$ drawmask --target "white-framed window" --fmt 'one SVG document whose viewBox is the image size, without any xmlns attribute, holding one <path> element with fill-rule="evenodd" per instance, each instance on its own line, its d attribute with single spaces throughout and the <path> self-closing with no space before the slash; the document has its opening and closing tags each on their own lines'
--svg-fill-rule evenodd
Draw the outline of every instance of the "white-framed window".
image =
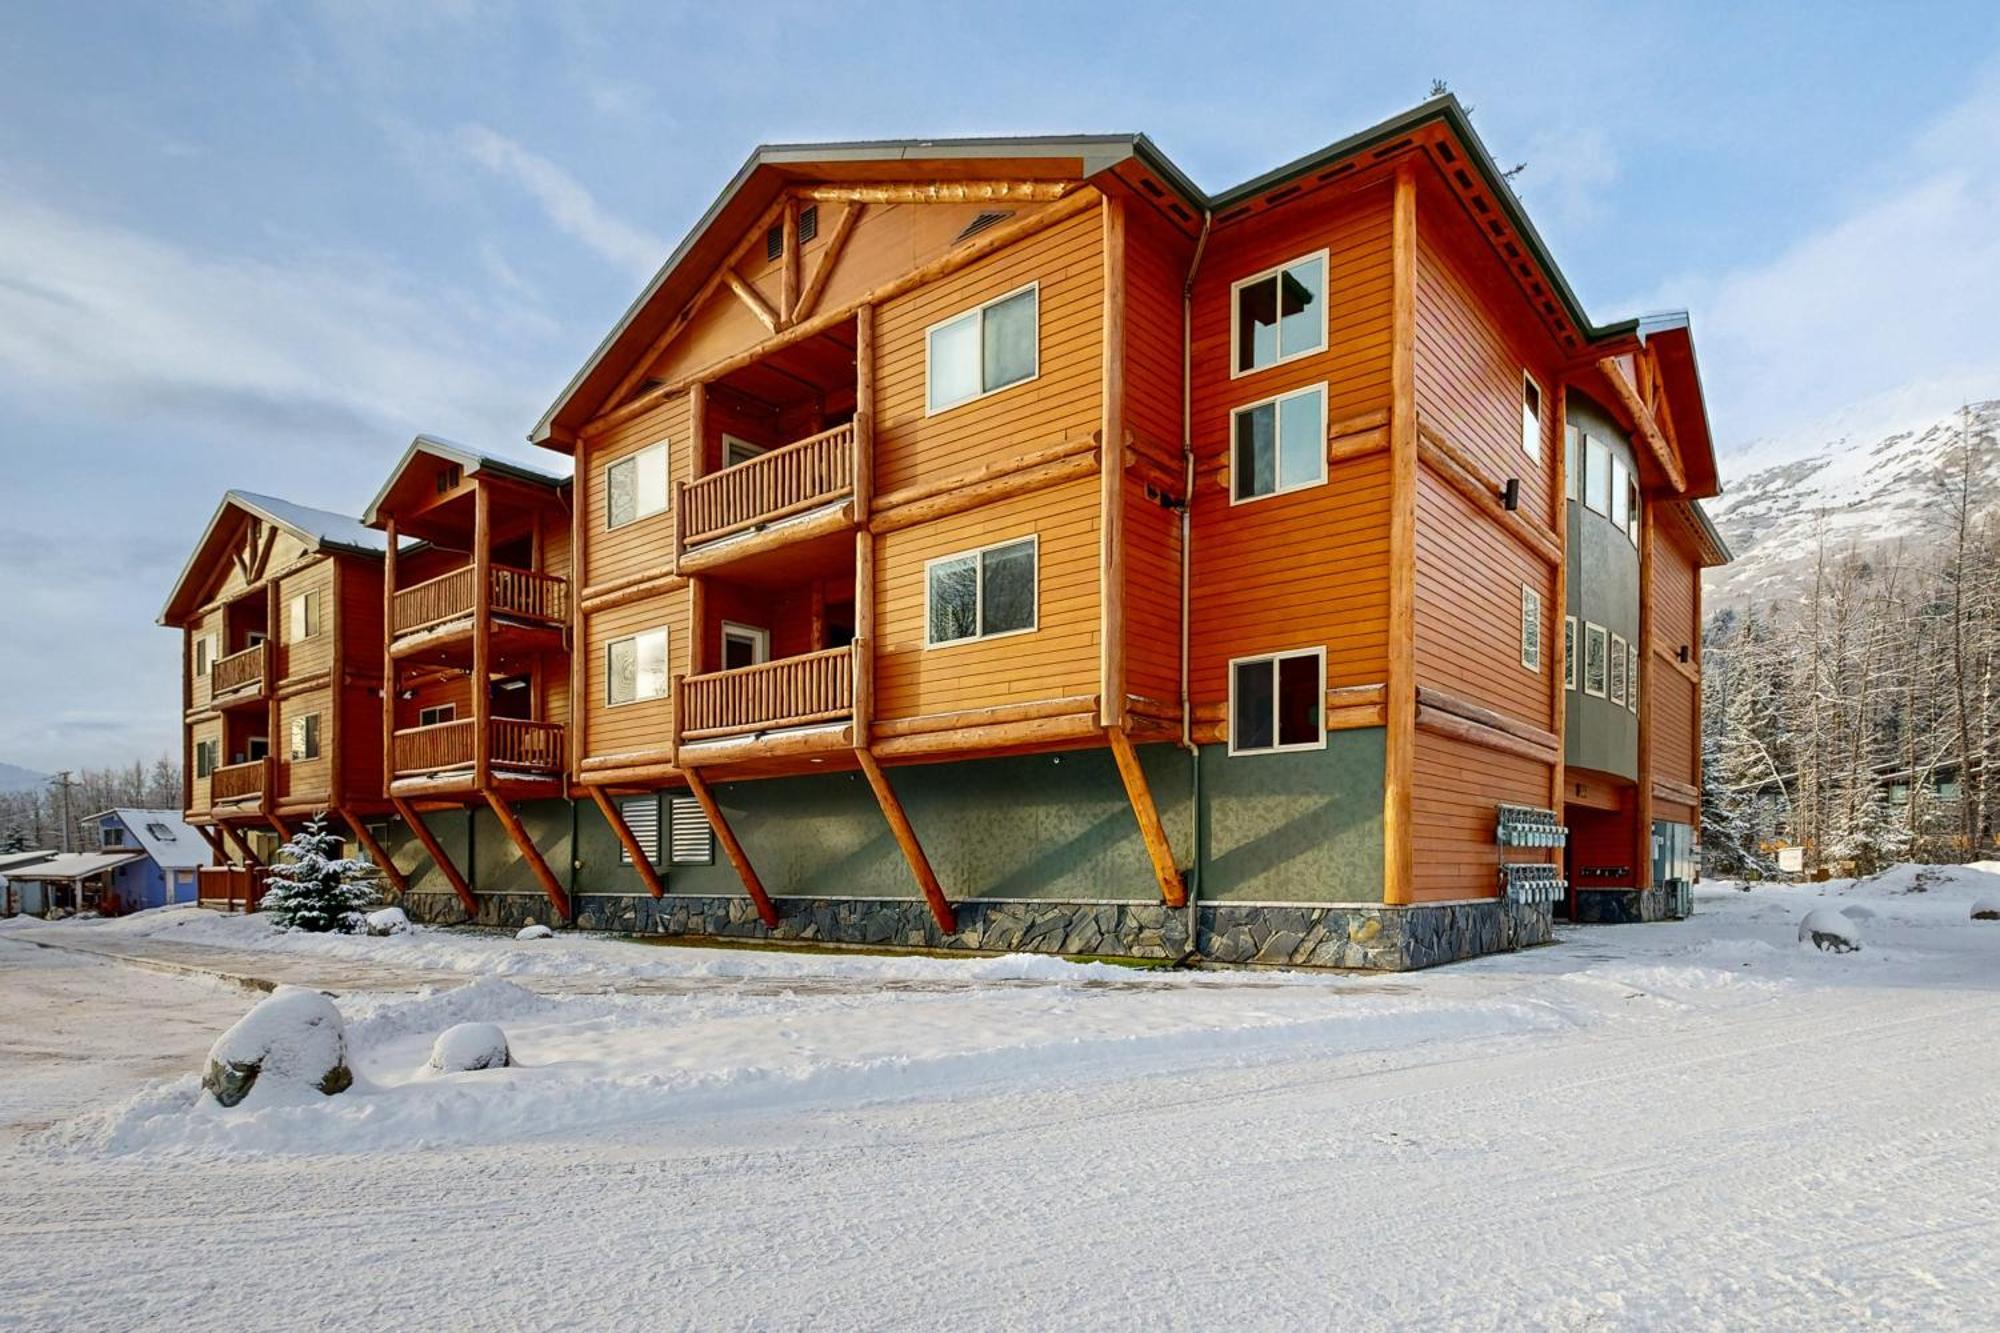
<svg viewBox="0 0 2000 1333">
<path fill-rule="evenodd" d="M 1586 471 L 1584 498 L 1586 507 L 1599 514 L 1608 515 L 1610 510 L 1611 453 L 1607 445 L 1585 434 L 1584 445 Z"/>
<path fill-rule="evenodd" d="M 933 325 L 926 332 L 927 413 L 934 414 L 1035 378 L 1039 374 L 1038 319 L 1038 284 L 1032 283 Z"/>
<path fill-rule="evenodd" d="M 293 718 L 290 723 L 289 734 L 289 758 L 295 761 L 315 759 L 320 755 L 320 714 L 312 713 Z"/>
<path fill-rule="evenodd" d="M 1231 503 L 1240 503 L 1324 483 L 1326 479 L 1326 389 L 1322 383 L 1240 407 L 1232 413 Z"/>
<path fill-rule="evenodd" d="M 321 593 L 316 589 L 300 592 L 289 601 L 289 626 L 290 642 L 300 642 L 317 636 L 321 628 Z"/>
<path fill-rule="evenodd" d="M 1613 704 L 1622 707 L 1627 705 L 1627 681 L 1629 662 L 1627 651 L 1629 645 L 1623 636 L 1614 633 L 1610 637 L 1609 678 L 1609 699 Z"/>
<path fill-rule="evenodd" d="M 666 510 L 668 506 L 668 442 L 663 440 L 607 464 L 604 469 L 607 529 L 615 529 Z"/>
<path fill-rule="evenodd" d="M 1628 531 L 1630 516 L 1630 478 L 1628 470 L 1622 459 L 1613 456 L 1610 466 L 1610 503 L 1609 514 L 1613 527 L 1622 534 Z"/>
<path fill-rule="evenodd" d="M 1583 692 L 1588 696 L 1603 698 L 1607 696 L 1608 668 L 1608 629 L 1585 621 L 1584 626 L 1584 649 Z"/>
<path fill-rule="evenodd" d="M 122 847 L 124 843 L 125 831 L 122 827 L 115 825 L 107 825 L 101 829 L 100 842 L 101 847 Z"/>
<path fill-rule="evenodd" d="M 619 814 L 649 864 L 658 865 L 660 858 L 660 797 L 654 794 L 624 798 L 618 801 Z M 620 840 L 620 864 L 634 864 L 633 857 Z"/>
<path fill-rule="evenodd" d="M 1566 616 L 1564 630 L 1564 665 L 1566 690 L 1575 691 L 1578 687 L 1579 673 L 1578 650 L 1578 619 L 1574 616 Z"/>
<path fill-rule="evenodd" d="M 455 702 L 425 707 L 419 709 L 419 725 L 425 727 L 433 726 L 451 722 L 456 720 Z"/>
<path fill-rule="evenodd" d="M 235 762 L 249 762 L 261 760 L 267 757 L 271 751 L 268 736 L 253 736 L 246 739 L 244 752 Z"/>
<path fill-rule="evenodd" d="M 1639 711 L 1639 686 L 1640 654 L 1636 645 L 1628 645 L 1627 694 L 1628 707 L 1636 715 Z"/>
<path fill-rule="evenodd" d="M 725 432 L 722 436 L 722 464 L 724 468 L 733 467 L 767 453 L 767 447 Z"/>
<path fill-rule="evenodd" d="M 197 741 L 195 748 L 195 777 L 206 778 L 210 776 L 218 765 L 220 742 L 215 739 Z"/>
<path fill-rule="evenodd" d="M 1038 624 L 1038 536 L 1031 536 L 928 561 L 925 568 L 927 647 L 1033 632 Z"/>
<path fill-rule="evenodd" d="M 1319 647 L 1231 660 L 1229 667 L 1229 751 L 1231 755 L 1265 753 L 1320 748 L 1324 747 L 1325 649 Z"/>
<path fill-rule="evenodd" d="M 1541 430 L 1542 390 L 1531 374 L 1523 371 L 1523 398 L 1521 443 L 1524 454 L 1532 458 L 1539 458 L 1541 449 Z"/>
<path fill-rule="evenodd" d="M 213 667 L 216 659 L 217 635 L 210 633 L 196 637 L 194 641 L 194 670 L 197 675 L 207 675 Z"/>
<path fill-rule="evenodd" d="M 667 629 L 660 628 L 613 640 L 606 645 L 606 698 L 608 707 L 661 698 L 666 695 L 668 687 L 668 648 Z"/>
<path fill-rule="evenodd" d="M 1520 592 L 1521 617 L 1520 622 L 1520 663 L 1523 668 L 1538 673 L 1541 665 L 1541 643 L 1542 631 L 1541 598 L 1539 591 L 1523 583 Z"/>
<path fill-rule="evenodd" d="M 1628 505 L 1627 536 L 1636 548 L 1639 544 L 1641 523 L 1642 497 L 1637 474 L 1628 477 Z"/>
<path fill-rule="evenodd" d="M 1232 378 L 1323 350 L 1327 342 L 1327 310 L 1326 289 L 1329 252 L 1321 250 L 1234 282 L 1231 289 L 1232 339 Z"/>
<path fill-rule="evenodd" d="M 762 664 L 770 660 L 770 637 L 767 629 L 725 621 L 722 625 L 722 668 L 726 670 Z"/>
<path fill-rule="evenodd" d="M 1582 464 L 1581 451 L 1581 433 L 1578 427 L 1570 425 L 1565 428 L 1565 482 L 1566 498 L 1571 501 L 1579 501 L 1583 480 L 1581 473 Z"/>
</svg>

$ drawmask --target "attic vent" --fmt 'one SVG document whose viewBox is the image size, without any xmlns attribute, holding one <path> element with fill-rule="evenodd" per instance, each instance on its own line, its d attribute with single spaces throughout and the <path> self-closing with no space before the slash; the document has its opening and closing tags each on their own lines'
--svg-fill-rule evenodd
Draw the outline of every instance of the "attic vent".
<svg viewBox="0 0 2000 1333">
<path fill-rule="evenodd" d="M 437 494 L 444 494 L 459 485 L 462 479 L 462 467 L 457 464 L 448 464 L 438 470 L 435 484 Z"/>
<path fill-rule="evenodd" d="M 802 245 L 814 239 L 817 233 L 817 205 L 810 205 L 801 210 L 797 216 L 798 242 Z"/>
<path fill-rule="evenodd" d="M 766 257 L 767 261 L 775 261 L 783 255 L 783 229 L 781 225 L 773 225 L 767 231 L 765 240 Z"/>
<path fill-rule="evenodd" d="M 986 211 L 980 213 L 966 225 L 956 238 L 954 244 L 967 240 L 981 232 L 1012 216 L 1012 211 Z"/>
</svg>

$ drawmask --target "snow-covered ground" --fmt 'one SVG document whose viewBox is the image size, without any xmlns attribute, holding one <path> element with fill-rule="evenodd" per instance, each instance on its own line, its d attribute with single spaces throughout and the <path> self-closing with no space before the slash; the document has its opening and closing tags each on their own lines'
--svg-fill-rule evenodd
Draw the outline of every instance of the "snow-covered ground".
<svg viewBox="0 0 2000 1333">
<path fill-rule="evenodd" d="M 172 909 L 106 922 L 6 922 L 0 937 L 0 1327 L 345 1327 L 1248 1326 L 1661 1327 L 2000 1326 L 2000 923 L 1971 920 L 1972 903 L 2000 892 L 2000 865 L 1799 888 L 1704 886 L 1690 923 L 1565 930 L 1558 946 L 1405 977 L 1141 972 L 1038 958 L 943 960 L 681 949 L 575 936 L 537 941 L 423 930 L 378 939 L 283 935 L 259 921 Z M 68 948 L 261 964 L 279 981 L 329 977 L 347 1025 L 352 1091 L 225 1111 L 197 1097 L 201 1055 L 256 999 L 227 985 L 150 973 Z M 468 1020 L 500 1025 L 516 1066 L 450 1075 L 424 1068 L 438 1033 Z M 1799 946 L 1799 921 L 1820 906 L 1854 920 L 1863 948 L 1838 956 Z"/>
</svg>

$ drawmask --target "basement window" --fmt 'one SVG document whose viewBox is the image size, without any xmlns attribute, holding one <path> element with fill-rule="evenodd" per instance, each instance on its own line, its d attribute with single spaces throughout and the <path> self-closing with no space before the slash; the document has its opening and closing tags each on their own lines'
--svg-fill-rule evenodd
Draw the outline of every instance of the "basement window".
<svg viewBox="0 0 2000 1333">
<path fill-rule="evenodd" d="M 928 412 L 934 414 L 1037 377 L 1038 373 L 1038 284 L 1031 284 L 927 329 L 927 360 Z"/>
<path fill-rule="evenodd" d="M 1231 376 L 1245 374 L 1325 349 L 1327 338 L 1327 318 L 1325 293 L 1328 251 L 1320 251 L 1236 282 L 1231 288 L 1234 357 Z"/>
<path fill-rule="evenodd" d="M 1583 690 L 1586 695 L 1602 699 L 1607 696 L 1608 658 L 1608 629 L 1585 621 L 1584 630 L 1584 647 Z"/>
<path fill-rule="evenodd" d="M 1578 622 L 1575 616 L 1565 616 L 1564 656 L 1565 688 L 1571 691 L 1578 689 Z"/>
<path fill-rule="evenodd" d="M 614 529 L 664 511 L 667 507 L 667 441 L 660 441 L 631 455 L 608 464 L 604 470 L 606 498 L 606 521 L 608 529 Z"/>
<path fill-rule="evenodd" d="M 1230 665 L 1229 707 L 1230 751 L 1232 755 L 1324 748 L 1325 651 L 1322 647 L 1259 657 L 1233 660 Z"/>
<path fill-rule="evenodd" d="M 1542 392 L 1532 376 L 1524 372 L 1523 381 L 1522 450 L 1529 458 L 1539 458 L 1541 445 L 1541 414 Z"/>
<path fill-rule="evenodd" d="M 659 864 L 660 830 L 660 802 L 657 794 L 621 799 L 618 804 L 620 816 L 649 864 Z M 635 864 L 631 855 L 621 840 L 620 849 L 620 863 L 627 865 Z"/>
<path fill-rule="evenodd" d="M 1326 479 L 1325 386 L 1317 385 L 1237 409 L 1233 416 L 1233 442 L 1231 474 L 1233 504 L 1324 483 Z"/>
<path fill-rule="evenodd" d="M 1629 665 L 1628 650 L 1629 645 L 1623 636 L 1612 633 L 1610 637 L 1609 682 L 1609 697 L 1612 704 L 1623 707 L 1627 705 L 1627 681 Z"/>
<path fill-rule="evenodd" d="M 1523 668 L 1538 673 L 1541 665 L 1541 598 L 1539 592 L 1524 583 L 1521 587 L 1520 662 Z"/>
<path fill-rule="evenodd" d="M 1038 537 L 1030 537 L 928 562 L 926 566 L 926 604 L 927 646 L 936 647 L 972 640 L 1032 632 L 1037 626 L 1037 587 Z"/>
<path fill-rule="evenodd" d="M 606 698 L 609 707 L 665 697 L 668 682 L 667 651 L 667 630 L 662 628 L 611 641 L 606 647 Z"/>
<path fill-rule="evenodd" d="M 669 804 L 671 862 L 676 865 L 697 864 L 714 864 L 714 833 L 700 804 L 693 796 L 674 796 Z"/>
<path fill-rule="evenodd" d="M 289 758 L 294 761 L 317 759 L 320 754 L 320 714 L 313 713 L 293 718 L 290 723 Z"/>
</svg>

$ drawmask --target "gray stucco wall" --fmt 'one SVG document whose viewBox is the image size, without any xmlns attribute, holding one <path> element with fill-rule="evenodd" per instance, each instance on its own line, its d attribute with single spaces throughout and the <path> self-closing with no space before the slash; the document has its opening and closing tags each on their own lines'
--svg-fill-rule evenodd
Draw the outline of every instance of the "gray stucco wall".
<svg viewBox="0 0 2000 1333">
<path fill-rule="evenodd" d="M 1584 693 L 1585 622 L 1597 624 L 1637 645 L 1639 624 L 1639 558 L 1634 544 L 1605 517 L 1587 508 L 1580 500 L 1567 503 L 1569 557 L 1566 614 L 1577 619 L 1578 688 L 1566 692 L 1566 764 L 1635 778 L 1637 769 L 1638 717 L 1624 706 Z M 1606 444 L 1630 471 L 1636 463 L 1629 438 L 1595 405 L 1572 390 L 1567 403 L 1568 424 L 1582 428 L 1592 439 Z M 1579 449 L 1579 469 L 1583 466 L 1584 451 Z"/>
</svg>

